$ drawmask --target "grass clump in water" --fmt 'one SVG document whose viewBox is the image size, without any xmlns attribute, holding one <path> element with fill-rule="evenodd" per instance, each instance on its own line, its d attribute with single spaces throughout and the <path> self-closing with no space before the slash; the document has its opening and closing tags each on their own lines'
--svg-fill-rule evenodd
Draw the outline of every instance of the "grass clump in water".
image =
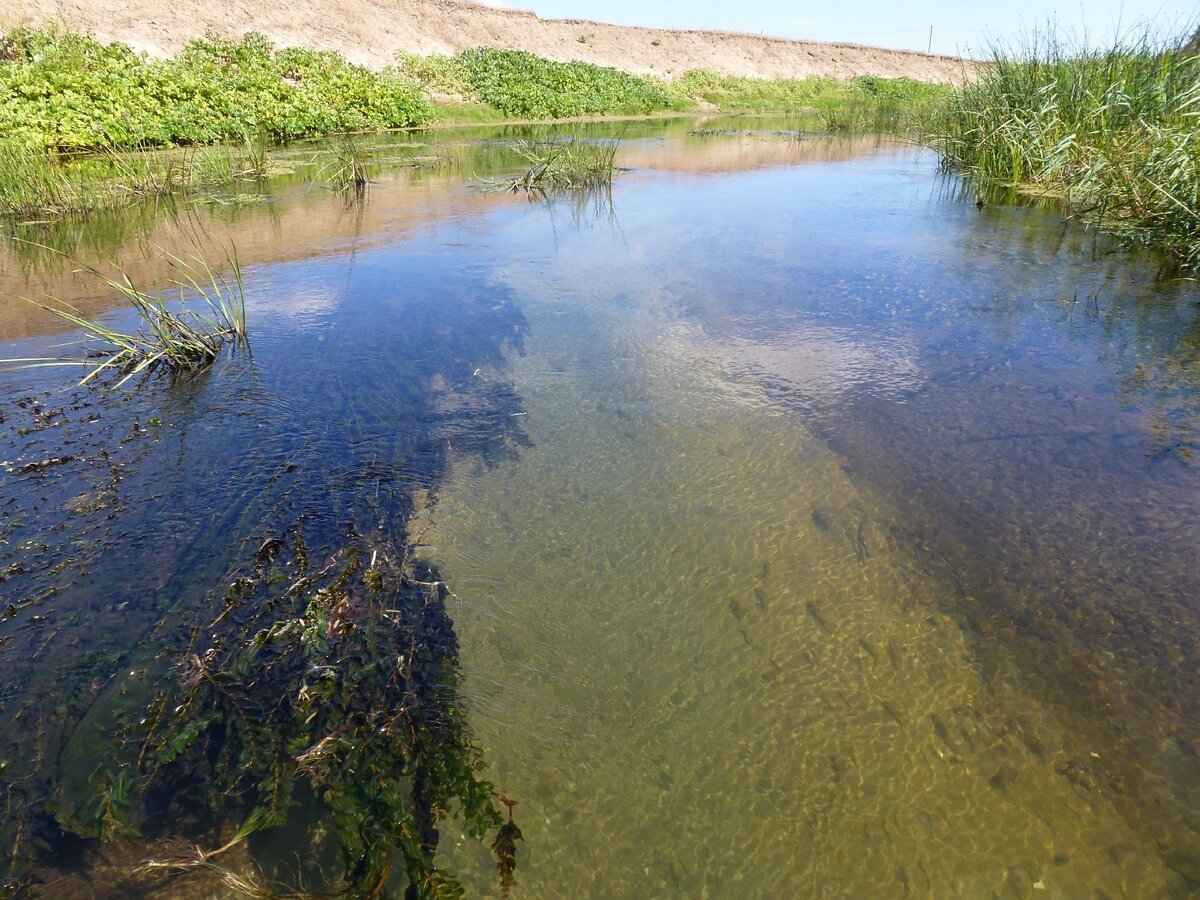
<svg viewBox="0 0 1200 900">
<path fill-rule="evenodd" d="M 1070 47 L 1053 34 L 1033 36 L 1024 48 L 995 48 L 991 65 L 980 78 L 955 92 L 935 128 L 930 142 L 943 154 L 945 164 L 968 171 L 983 182 L 1064 198 L 1074 211 L 1088 221 L 1107 226 L 1128 240 L 1165 247 L 1193 268 L 1200 263 L 1200 58 L 1181 42 L 1162 44 L 1146 36 L 1103 50 Z"/>
<path fill-rule="evenodd" d="M 39 216 L 58 215 L 87 203 L 90 209 L 92 201 L 81 194 L 54 159 L 42 149 L 25 141 L 0 138 L 0 213 L 7 217 L 29 218 Z"/>
<path fill-rule="evenodd" d="M 160 201 L 172 196 L 192 197 L 238 182 L 258 181 L 266 177 L 268 167 L 265 143 L 247 140 L 245 144 L 158 150 L 125 151 L 110 149 L 72 159 L 19 139 L 0 139 L 0 217 L 22 220 L 51 220 L 117 209 L 139 201 Z"/>
<path fill-rule="evenodd" d="M 552 193 L 567 191 L 583 191 L 610 188 L 615 170 L 614 161 L 618 144 L 614 142 L 597 143 L 573 138 L 567 141 L 546 143 L 519 141 L 512 148 L 529 166 L 524 174 L 508 178 L 479 180 L 478 184 L 486 191 L 514 191 L 523 190 L 532 195 L 543 196 Z"/>
<path fill-rule="evenodd" d="M 4 361 L 29 367 L 52 366 L 81 366 L 89 370 L 80 383 L 84 385 L 107 376 L 118 377 L 113 387 L 121 387 L 132 378 L 164 370 L 176 375 L 196 373 L 211 364 L 227 344 L 248 348 L 244 283 L 235 251 L 228 254 L 227 261 L 231 275 L 218 274 L 203 257 L 195 256 L 188 260 L 167 253 L 179 273 L 174 284 L 180 298 L 173 308 L 160 293 L 148 293 L 137 287 L 123 269 L 110 276 L 91 266 L 80 267 L 126 299 L 140 320 L 141 328 L 129 334 L 84 316 L 78 309 L 63 300 L 36 304 L 82 330 L 84 352 L 81 358 L 29 358 Z M 203 312 L 188 304 L 188 295 L 199 297 L 207 311 Z"/>
<path fill-rule="evenodd" d="M 321 169 L 319 175 L 330 188 L 351 199 L 364 199 L 370 183 L 366 169 L 366 156 L 353 138 L 345 134 L 335 139 L 331 147 L 331 158 Z"/>
</svg>

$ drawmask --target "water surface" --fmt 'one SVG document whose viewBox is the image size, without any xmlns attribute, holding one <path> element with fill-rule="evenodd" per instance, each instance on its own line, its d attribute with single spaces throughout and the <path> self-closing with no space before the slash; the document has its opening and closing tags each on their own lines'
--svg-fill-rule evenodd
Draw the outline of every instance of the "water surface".
<svg viewBox="0 0 1200 900">
<path fill-rule="evenodd" d="M 350 208 L 296 176 L 237 210 L 148 218 L 136 244 L 113 238 L 122 259 L 167 242 L 237 240 L 250 283 L 254 352 L 189 385 L 151 386 L 126 399 L 55 393 L 51 373 L 6 374 L 4 531 L 5 601 L 35 599 L 4 620 L 4 715 L 28 723 L 8 739 L 9 805 L 37 806 L 101 698 L 170 647 L 163 621 L 193 621 L 239 552 L 306 515 L 322 534 L 394 519 L 446 580 L 460 651 L 463 701 L 491 781 L 519 804 L 518 896 L 1187 896 L 1200 878 L 1195 646 L 1200 477 L 1196 462 L 1200 294 L 1193 285 L 1038 208 L 976 207 L 927 152 L 878 140 L 818 140 L 777 123 L 630 125 L 612 198 L 533 204 L 471 190 L 467 175 L 511 166 L 498 139 L 388 151 L 458 159 L 435 168 L 382 168 L 366 207 Z M 440 855 L 475 896 L 497 891 L 488 850 L 445 825 Z M 60 341 L 54 319 L 0 310 L 7 357 Z M 68 293 L 76 276 L 29 252 L 4 262 L 10 285 Z M 89 311 L 112 309 L 112 299 L 92 291 Z M 69 457 L 63 464 L 23 473 L 28 462 Z"/>
</svg>

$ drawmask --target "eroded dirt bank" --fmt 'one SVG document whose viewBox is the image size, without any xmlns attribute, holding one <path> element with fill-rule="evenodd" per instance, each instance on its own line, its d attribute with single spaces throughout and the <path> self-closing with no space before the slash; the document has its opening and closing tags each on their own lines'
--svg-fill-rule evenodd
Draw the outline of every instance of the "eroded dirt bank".
<svg viewBox="0 0 1200 900">
<path fill-rule="evenodd" d="M 94 33 L 102 39 L 124 41 L 153 55 L 167 55 L 209 30 L 235 37 L 247 31 L 262 32 L 278 44 L 337 50 L 352 61 L 377 67 L 388 63 L 399 50 L 421 54 L 449 53 L 480 46 L 526 50 L 554 60 L 581 60 L 643 74 L 673 77 L 693 68 L 757 77 L 803 77 L 814 75 L 842 78 L 869 75 L 948 82 L 961 80 L 969 63 L 958 58 L 853 45 L 798 41 L 717 31 L 648 29 L 576 20 L 542 20 L 530 11 L 491 8 L 453 0 L 211 0 L 183 0 L 165 5 L 158 0 L 0 0 L 0 28 L 55 20 Z"/>
</svg>

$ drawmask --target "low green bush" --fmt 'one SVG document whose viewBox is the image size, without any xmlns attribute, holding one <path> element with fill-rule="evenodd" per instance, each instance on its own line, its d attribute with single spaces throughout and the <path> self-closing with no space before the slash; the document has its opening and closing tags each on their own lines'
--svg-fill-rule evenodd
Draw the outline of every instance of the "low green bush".
<svg viewBox="0 0 1200 900">
<path fill-rule="evenodd" d="M 194 41 L 173 59 L 151 61 L 120 43 L 104 44 L 87 35 L 50 28 L 12 32 L 4 39 L 5 59 L 0 62 L 0 135 L 48 148 L 65 150 L 203 143 L 243 139 L 248 134 L 262 134 L 279 141 L 338 131 L 404 127 L 428 120 L 432 109 L 410 82 L 393 72 L 376 72 L 351 64 L 335 53 L 290 48 L 277 51 L 265 37 L 252 33 L 239 40 L 211 37 Z"/>
<path fill-rule="evenodd" d="M 472 91 L 467 72 L 457 57 L 435 54 L 424 56 L 400 52 L 395 57 L 394 70 L 402 77 L 407 78 L 422 90 L 433 94 L 452 97 L 471 98 Z"/>
<path fill-rule="evenodd" d="M 461 52 L 456 59 L 465 72 L 472 97 L 513 117 L 537 119 L 603 114 L 642 114 L 678 107 L 678 100 L 661 85 L 650 80 L 617 70 L 576 61 L 565 63 L 550 61 L 526 52 L 480 48 Z"/>
</svg>

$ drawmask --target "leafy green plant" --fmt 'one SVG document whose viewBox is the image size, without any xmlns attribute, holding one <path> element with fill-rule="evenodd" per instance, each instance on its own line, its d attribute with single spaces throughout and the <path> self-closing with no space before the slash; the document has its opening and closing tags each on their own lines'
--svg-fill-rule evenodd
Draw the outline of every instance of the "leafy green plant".
<svg viewBox="0 0 1200 900">
<path fill-rule="evenodd" d="M 561 118 L 593 114 L 646 113 L 672 108 L 678 105 L 678 100 L 657 83 L 619 70 L 578 62 L 558 63 L 522 51 L 479 48 L 460 53 L 456 58 L 466 73 L 473 97 L 511 116 L 534 118 Z"/>
<path fill-rule="evenodd" d="M 400 77 L 409 79 L 422 90 L 428 93 L 440 95 L 466 98 L 472 93 L 468 75 L 458 58 L 439 54 L 424 56 L 403 52 L 396 55 L 394 69 Z"/>
<path fill-rule="evenodd" d="M 172 305 L 159 293 L 148 293 L 137 287 L 122 269 L 114 277 L 86 264 L 80 267 L 126 299 L 139 318 L 142 328 L 133 333 L 124 333 L 84 316 L 78 309 L 61 299 L 48 303 L 30 301 L 84 331 L 83 357 L 71 359 L 53 358 L 12 359 L 3 361 L 28 367 L 55 366 L 81 366 L 88 370 L 81 385 L 110 375 L 118 377 L 113 387 L 121 387 L 133 377 L 161 370 L 176 374 L 194 373 L 208 366 L 227 344 L 248 348 L 244 284 L 236 253 L 231 251 L 226 259 L 232 274 L 219 274 L 199 255 L 187 260 L 163 251 L 172 261 L 178 273 L 174 285 L 179 293 L 179 303 Z M 188 296 L 199 297 L 208 312 L 200 312 L 188 303 Z"/>
<path fill-rule="evenodd" d="M 428 120 L 432 111 L 410 81 L 391 71 L 377 72 L 350 63 L 335 53 L 292 48 L 277 50 L 265 37 L 252 33 L 237 41 L 213 36 L 193 41 L 171 60 L 150 60 L 119 43 L 103 44 L 86 35 L 53 27 L 9 32 L 7 59 L 0 62 L 0 133 L 40 147 L 74 150 L 241 141 L 249 131 L 279 141 L 340 131 L 404 127 Z"/>
</svg>

